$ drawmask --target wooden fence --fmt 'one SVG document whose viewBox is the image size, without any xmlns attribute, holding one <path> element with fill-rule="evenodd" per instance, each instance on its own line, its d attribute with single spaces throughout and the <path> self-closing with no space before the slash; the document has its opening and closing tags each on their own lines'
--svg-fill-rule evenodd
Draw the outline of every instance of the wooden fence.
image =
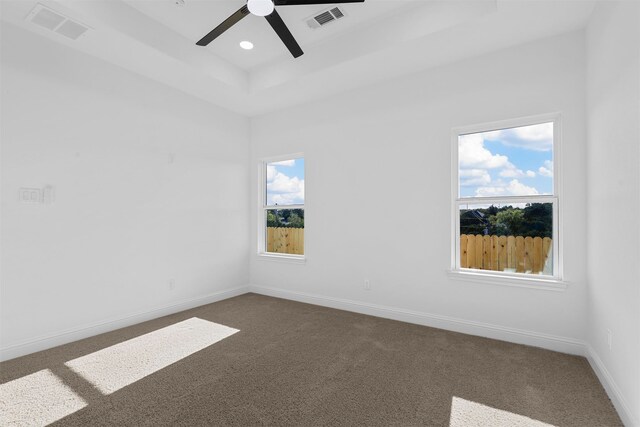
<svg viewBox="0 0 640 427">
<path fill-rule="evenodd" d="M 537 274 L 543 271 L 547 260 L 551 254 L 552 242 L 551 238 L 512 236 L 467 235 L 463 234 L 460 238 L 460 262 L 462 268 L 470 268 L 488 270 L 504 271 L 508 269 L 518 272 L 524 272 Z"/>
<path fill-rule="evenodd" d="M 266 248 L 267 252 L 304 255 L 304 228 L 285 228 L 267 227 L 266 244 Z"/>
</svg>

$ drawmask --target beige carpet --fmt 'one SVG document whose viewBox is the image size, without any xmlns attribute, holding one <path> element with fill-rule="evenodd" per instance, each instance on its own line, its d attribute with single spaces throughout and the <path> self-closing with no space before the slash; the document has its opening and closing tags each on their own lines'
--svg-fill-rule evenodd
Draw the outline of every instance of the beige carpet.
<svg viewBox="0 0 640 427">
<path fill-rule="evenodd" d="M 15 424 L 36 424 L 58 420 L 54 425 L 86 426 L 113 425 L 147 426 L 170 425 L 279 425 L 467 426 L 618 426 L 622 424 L 586 359 L 539 349 L 258 295 L 248 294 L 2 363 L 0 367 L 0 417 L 14 417 Z M 140 344 L 159 346 L 157 351 L 138 351 Z M 113 361 L 132 356 L 136 364 Z M 108 386 L 113 380 L 104 368 L 108 365 L 117 384 Z M 210 329 L 215 339 L 203 338 Z M 184 343 L 198 340 L 196 345 Z"/>
</svg>

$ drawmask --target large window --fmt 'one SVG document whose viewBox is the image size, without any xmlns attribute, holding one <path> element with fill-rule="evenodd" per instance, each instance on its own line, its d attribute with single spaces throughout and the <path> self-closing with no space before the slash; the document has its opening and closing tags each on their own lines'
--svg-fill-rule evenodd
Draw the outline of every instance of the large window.
<svg viewBox="0 0 640 427">
<path fill-rule="evenodd" d="M 557 162 L 554 154 L 557 150 L 559 122 L 556 117 L 541 118 L 500 123 L 457 130 L 454 134 L 454 224 L 455 230 L 452 268 L 457 271 L 487 275 L 517 276 L 523 278 L 560 279 L 559 253 L 557 174 Z"/>
<path fill-rule="evenodd" d="M 304 258 L 304 231 L 305 215 L 304 202 L 305 198 L 304 165 L 304 158 L 300 155 L 287 158 L 267 161 L 262 163 L 261 183 L 261 209 L 259 225 L 259 253 L 264 254 L 297 258 Z"/>
</svg>

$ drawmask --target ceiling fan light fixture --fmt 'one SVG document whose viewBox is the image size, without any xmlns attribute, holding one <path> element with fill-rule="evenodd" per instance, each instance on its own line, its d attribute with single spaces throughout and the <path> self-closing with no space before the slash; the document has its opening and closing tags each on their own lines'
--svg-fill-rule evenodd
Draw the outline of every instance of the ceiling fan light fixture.
<svg viewBox="0 0 640 427">
<path fill-rule="evenodd" d="M 247 0 L 247 3 L 199 40 L 195 43 L 199 46 L 206 46 L 226 31 L 250 14 L 257 16 L 265 17 L 266 20 L 295 59 L 305 54 L 279 14 L 275 9 L 275 2 L 279 6 L 312 5 L 316 5 L 336 3 L 362 3 L 366 0 Z M 330 11 L 336 20 L 340 17 L 334 13 L 334 10 L 340 12 L 340 15 L 345 16 L 337 7 Z"/>
<path fill-rule="evenodd" d="M 248 9 L 253 15 L 260 16 L 267 16 L 271 14 L 274 10 L 274 4 L 272 0 L 248 0 L 247 5 Z"/>
</svg>

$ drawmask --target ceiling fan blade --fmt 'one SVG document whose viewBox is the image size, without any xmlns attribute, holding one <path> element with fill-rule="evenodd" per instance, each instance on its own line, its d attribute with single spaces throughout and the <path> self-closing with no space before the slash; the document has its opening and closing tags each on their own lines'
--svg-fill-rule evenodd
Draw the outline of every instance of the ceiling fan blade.
<svg viewBox="0 0 640 427">
<path fill-rule="evenodd" d="M 196 44 L 200 46 L 206 46 L 215 39 L 250 13 L 247 6 L 245 5 L 233 14 L 210 32 L 201 39 Z"/>
<path fill-rule="evenodd" d="M 295 58 L 303 55 L 303 51 L 291 33 L 282 19 L 275 9 L 272 14 L 265 16 L 266 19 L 294 57 Z"/>
<path fill-rule="evenodd" d="M 330 4 L 353 3 L 363 2 L 366 0 L 274 0 L 275 6 L 302 5 L 311 5 Z"/>
</svg>

